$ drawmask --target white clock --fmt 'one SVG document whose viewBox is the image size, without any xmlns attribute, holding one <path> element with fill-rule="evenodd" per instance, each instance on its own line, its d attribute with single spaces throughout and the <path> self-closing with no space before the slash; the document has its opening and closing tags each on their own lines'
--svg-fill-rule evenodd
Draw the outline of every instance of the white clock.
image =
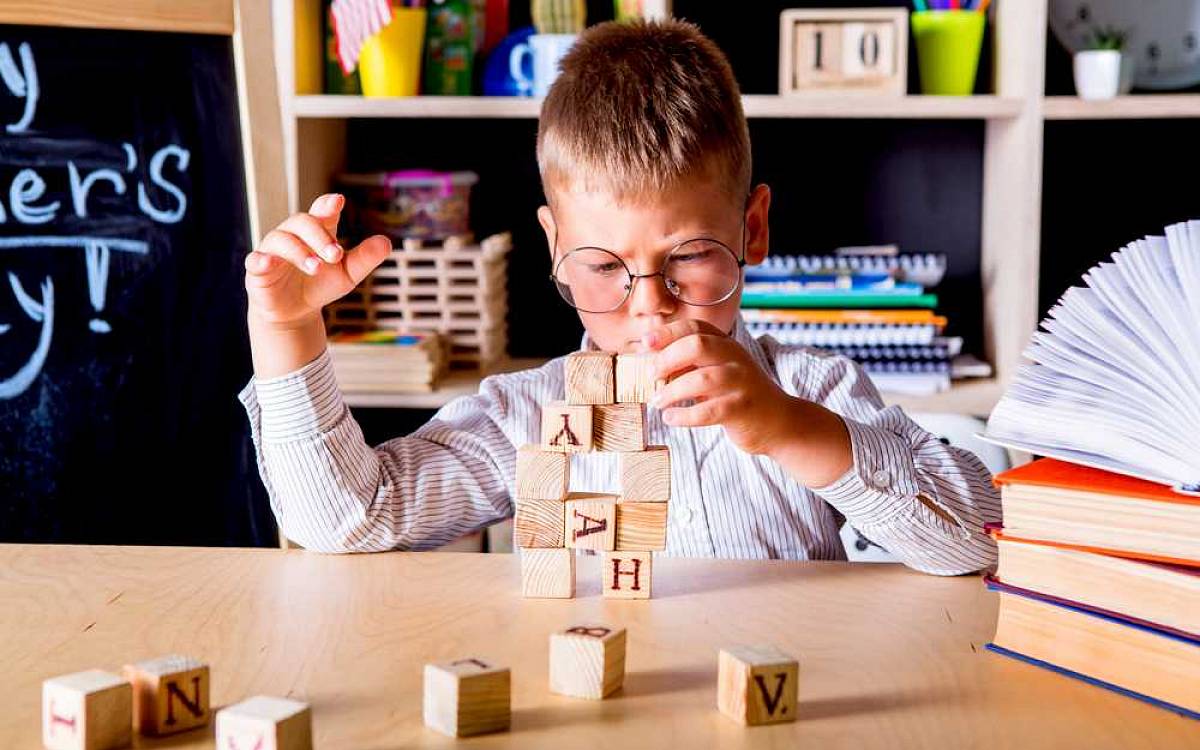
<svg viewBox="0 0 1200 750">
<path fill-rule="evenodd" d="M 1123 54 L 1135 64 L 1134 83 L 1139 88 L 1164 90 L 1190 87 L 1200 83 L 1200 0 L 1050 0 L 1049 12 L 1051 29 L 1062 44 L 1072 53 L 1086 48 L 1088 39 L 1098 29 L 1124 31 L 1127 35 Z"/>
</svg>

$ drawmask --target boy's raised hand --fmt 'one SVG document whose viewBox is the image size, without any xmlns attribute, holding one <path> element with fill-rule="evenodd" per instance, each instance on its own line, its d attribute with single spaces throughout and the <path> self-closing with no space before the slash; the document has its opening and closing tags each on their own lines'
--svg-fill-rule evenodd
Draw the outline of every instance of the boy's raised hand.
<svg viewBox="0 0 1200 750">
<path fill-rule="evenodd" d="M 372 236 L 350 251 L 344 251 L 336 240 L 337 226 L 345 198 L 338 194 L 325 194 L 315 200 L 307 213 L 294 214 L 265 236 L 258 248 L 245 258 L 245 283 L 249 300 L 249 311 L 260 323 L 289 327 L 320 316 L 321 309 L 349 292 L 385 259 L 392 249 L 390 241 L 382 235 Z"/>
<path fill-rule="evenodd" d="M 656 394 L 651 405 L 662 410 L 664 422 L 672 426 L 694 427 L 720 425 L 737 448 L 751 454 L 767 455 L 782 463 L 797 480 L 812 487 L 824 486 L 841 476 L 852 462 L 848 432 L 838 415 L 814 403 L 790 395 L 766 374 L 738 342 L 706 321 L 688 319 L 673 322 L 648 333 L 643 339 L 644 346 L 657 353 L 655 363 L 656 377 L 668 381 Z"/>
</svg>

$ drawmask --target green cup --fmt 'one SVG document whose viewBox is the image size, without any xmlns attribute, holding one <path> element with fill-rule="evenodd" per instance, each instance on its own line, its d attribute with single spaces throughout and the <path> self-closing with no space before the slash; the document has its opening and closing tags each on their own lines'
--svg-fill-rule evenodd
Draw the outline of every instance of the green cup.
<svg viewBox="0 0 1200 750">
<path fill-rule="evenodd" d="M 923 94 L 964 96 L 973 94 L 986 18 L 986 13 L 969 10 L 914 11 L 909 17 L 916 46 L 921 86 Z"/>
</svg>

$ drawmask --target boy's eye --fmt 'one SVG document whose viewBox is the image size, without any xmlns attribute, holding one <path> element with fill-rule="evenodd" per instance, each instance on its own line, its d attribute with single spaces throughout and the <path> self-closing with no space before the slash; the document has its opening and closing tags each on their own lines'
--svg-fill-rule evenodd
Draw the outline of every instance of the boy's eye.
<svg viewBox="0 0 1200 750">
<path fill-rule="evenodd" d="M 714 251 L 710 249 L 700 249 L 692 250 L 690 249 L 685 252 L 677 253 L 671 257 L 671 261 L 675 263 L 691 264 L 703 262 L 711 258 Z"/>
<path fill-rule="evenodd" d="M 608 275 L 622 270 L 621 264 L 617 262 L 609 262 L 605 263 L 589 264 L 586 269 L 591 273 L 599 275 Z"/>
</svg>

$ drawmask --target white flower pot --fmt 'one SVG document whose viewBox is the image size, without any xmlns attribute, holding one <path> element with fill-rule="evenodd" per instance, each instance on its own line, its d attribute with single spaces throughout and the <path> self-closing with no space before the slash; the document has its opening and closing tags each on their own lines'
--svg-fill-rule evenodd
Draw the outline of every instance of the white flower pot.
<svg viewBox="0 0 1200 750">
<path fill-rule="evenodd" d="M 1094 100 L 1111 99 L 1118 94 L 1121 75 L 1121 52 L 1114 50 L 1091 50 L 1074 53 L 1074 78 L 1077 95 L 1086 100 Z"/>
</svg>

